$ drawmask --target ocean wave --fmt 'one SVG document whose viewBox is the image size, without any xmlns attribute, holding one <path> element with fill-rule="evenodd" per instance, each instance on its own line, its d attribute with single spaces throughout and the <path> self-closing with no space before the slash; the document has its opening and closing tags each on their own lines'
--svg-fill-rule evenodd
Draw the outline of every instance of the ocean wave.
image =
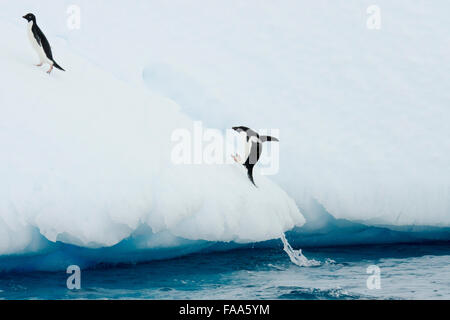
<svg viewBox="0 0 450 320">
<path fill-rule="evenodd" d="M 282 286 L 277 289 L 282 292 L 284 291 L 288 291 L 287 293 L 283 293 L 279 295 L 278 299 L 310 300 L 346 300 L 365 299 L 362 296 L 350 293 L 340 288 L 328 289 L 309 288 L 293 287 L 286 287 Z"/>
</svg>

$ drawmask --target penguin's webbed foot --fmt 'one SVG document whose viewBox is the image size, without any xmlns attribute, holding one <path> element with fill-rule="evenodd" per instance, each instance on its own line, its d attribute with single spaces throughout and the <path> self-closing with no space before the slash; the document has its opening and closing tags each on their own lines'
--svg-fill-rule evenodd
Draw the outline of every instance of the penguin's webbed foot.
<svg viewBox="0 0 450 320">
<path fill-rule="evenodd" d="M 35 65 L 35 66 L 40 67 L 43 65 L 43 62 L 40 63 Z"/>
<path fill-rule="evenodd" d="M 53 69 L 53 65 L 51 65 L 50 69 L 46 72 L 49 74 L 51 73 Z"/>
<path fill-rule="evenodd" d="M 241 163 L 241 159 L 239 155 L 236 153 L 235 155 L 231 155 L 231 156 L 234 160 L 235 162 L 240 163 Z"/>
</svg>

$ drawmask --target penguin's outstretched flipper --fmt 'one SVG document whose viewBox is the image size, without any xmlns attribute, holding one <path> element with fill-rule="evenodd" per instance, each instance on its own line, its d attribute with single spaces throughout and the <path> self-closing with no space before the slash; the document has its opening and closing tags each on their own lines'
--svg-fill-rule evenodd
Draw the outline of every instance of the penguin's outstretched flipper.
<svg viewBox="0 0 450 320">
<path fill-rule="evenodd" d="M 280 142 L 279 141 L 278 139 L 274 137 L 261 135 L 260 138 L 261 142 L 272 141 Z"/>
</svg>

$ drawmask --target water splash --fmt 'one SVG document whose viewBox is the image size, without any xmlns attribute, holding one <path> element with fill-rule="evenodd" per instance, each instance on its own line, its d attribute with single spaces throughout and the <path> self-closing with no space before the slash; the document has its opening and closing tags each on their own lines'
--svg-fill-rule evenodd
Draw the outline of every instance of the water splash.
<svg viewBox="0 0 450 320">
<path fill-rule="evenodd" d="M 301 249 L 295 250 L 294 250 L 288 242 L 286 238 L 284 233 L 283 233 L 280 238 L 282 241 L 284 245 L 284 250 L 288 255 L 292 263 L 293 263 L 298 266 L 303 267 L 307 267 L 320 266 L 321 264 L 319 261 L 312 259 L 311 260 L 304 256 Z"/>
</svg>

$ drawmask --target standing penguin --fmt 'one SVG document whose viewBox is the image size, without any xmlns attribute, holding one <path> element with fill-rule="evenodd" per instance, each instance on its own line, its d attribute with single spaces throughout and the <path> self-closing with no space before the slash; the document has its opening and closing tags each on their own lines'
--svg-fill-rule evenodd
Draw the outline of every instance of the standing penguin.
<svg viewBox="0 0 450 320">
<path fill-rule="evenodd" d="M 22 17 L 28 21 L 28 33 L 29 39 L 33 47 L 36 51 L 40 59 L 40 63 L 36 66 L 41 66 L 45 63 L 49 64 L 50 68 L 47 72 L 49 75 L 55 66 L 58 70 L 66 71 L 56 63 L 53 58 L 51 48 L 49 43 L 46 37 L 37 24 L 35 14 L 29 13 Z"/>
<path fill-rule="evenodd" d="M 246 132 L 246 144 L 244 160 L 241 160 L 240 156 L 236 154 L 232 156 L 235 161 L 244 165 L 247 169 L 247 173 L 248 177 L 253 184 L 257 187 L 254 181 L 253 176 L 253 169 L 259 159 L 262 152 L 262 143 L 268 141 L 279 141 L 278 139 L 270 136 L 261 136 L 253 130 L 247 127 L 241 126 L 237 127 L 233 127 L 232 129 L 238 132 Z"/>
</svg>

